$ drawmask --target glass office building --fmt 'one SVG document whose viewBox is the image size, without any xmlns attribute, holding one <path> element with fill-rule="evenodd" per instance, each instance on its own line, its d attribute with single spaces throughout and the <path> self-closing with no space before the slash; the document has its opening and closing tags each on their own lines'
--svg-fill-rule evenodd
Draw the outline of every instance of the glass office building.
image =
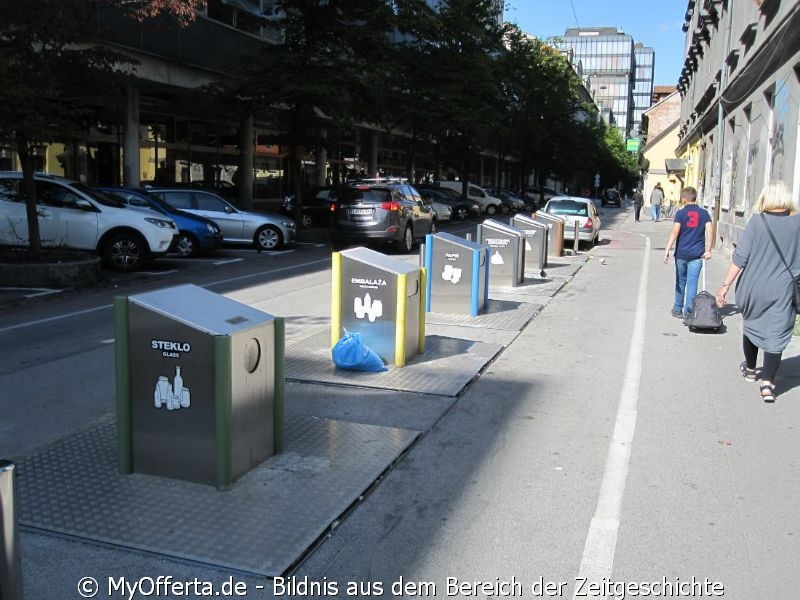
<svg viewBox="0 0 800 600">
<path fill-rule="evenodd" d="M 585 81 L 601 111 L 611 111 L 613 125 L 617 127 L 624 137 L 638 137 L 644 111 L 651 106 L 654 66 L 654 50 L 635 42 L 631 36 L 614 28 L 596 28 L 577 28 L 567 29 L 564 35 L 550 38 L 547 43 L 559 49 L 571 52 L 574 62 L 580 66 Z"/>
</svg>

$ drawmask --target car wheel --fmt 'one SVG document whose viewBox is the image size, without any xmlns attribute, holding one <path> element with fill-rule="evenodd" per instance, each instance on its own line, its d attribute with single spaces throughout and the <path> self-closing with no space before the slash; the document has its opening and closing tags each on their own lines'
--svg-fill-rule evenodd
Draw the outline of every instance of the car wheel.
<svg viewBox="0 0 800 600">
<path fill-rule="evenodd" d="M 524 210 L 531 213 L 536 211 L 536 204 L 533 202 L 526 202 L 524 206 Z"/>
<path fill-rule="evenodd" d="M 457 206 L 453 212 L 453 216 L 455 220 L 463 221 L 467 219 L 469 215 L 469 211 L 467 207 L 463 206 Z"/>
<path fill-rule="evenodd" d="M 196 256 L 199 252 L 198 244 L 194 236 L 188 233 L 182 232 L 179 235 L 176 248 L 176 253 L 183 258 Z"/>
<path fill-rule="evenodd" d="M 263 226 L 257 230 L 254 239 L 254 244 L 259 251 L 266 250 L 275 250 L 280 248 L 283 244 L 283 239 L 280 231 L 276 228 L 272 226 Z"/>
<path fill-rule="evenodd" d="M 501 204 L 503 205 L 500 205 L 500 212 L 502 215 L 506 215 L 510 213 L 511 212 L 509 206 L 505 204 Z"/>
<path fill-rule="evenodd" d="M 413 233 L 411 226 L 406 226 L 402 237 L 397 245 L 399 253 L 404 253 L 406 254 L 411 252 L 413 247 L 414 240 Z"/>
<path fill-rule="evenodd" d="M 124 272 L 131 272 L 141 267 L 147 257 L 148 251 L 146 243 L 140 236 L 134 233 L 123 233 L 113 234 L 105 243 L 103 249 L 103 259 L 109 267 L 117 271 Z"/>
<path fill-rule="evenodd" d="M 310 215 L 303 214 L 302 217 L 302 226 L 305 230 L 306 229 L 310 228 L 312 225 L 312 220 Z"/>
<path fill-rule="evenodd" d="M 494 205 L 491 205 L 487 206 L 486 211 L 485 211 L 488 216 L 492 216 L 496 214 L 497 212 L 497 207 Z"/>
</svg>

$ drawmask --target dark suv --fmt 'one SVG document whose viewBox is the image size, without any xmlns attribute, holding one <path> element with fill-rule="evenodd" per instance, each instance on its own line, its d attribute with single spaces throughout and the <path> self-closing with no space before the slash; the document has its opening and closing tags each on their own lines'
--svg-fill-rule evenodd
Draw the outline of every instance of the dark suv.
<svg viewBox="0 0 800 600">
<path fill-rule="evenodd" d="M 423 200 L 417 190 L 405 183 L 370 183 L 341 188 L 338 192 L 330 228 L 331 240 L 335 249 L 352 244 L 365 244 L 387 242 L 394 243 L 398 251 L 406 253 L 411 251 L 415 240 L 423 239 L 426 234 L 436 232 L 437 228 L 436 214 L 430 202 Z"/>
<path fill-rule="evenodd" d="M 601 201 L 601 205 L 605 206 L 608 204 L 613 204 L 617 207 L 621 207 L 621 199 L 620 194 L 617 190 L 613 188 L 609 188 L 604 191 L 602 195 Z"/>
</svg>

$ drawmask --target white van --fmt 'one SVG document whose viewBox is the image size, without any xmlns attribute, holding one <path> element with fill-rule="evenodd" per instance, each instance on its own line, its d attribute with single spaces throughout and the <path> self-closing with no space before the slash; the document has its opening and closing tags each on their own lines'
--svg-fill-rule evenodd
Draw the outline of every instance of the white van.
<svg viewBox="0 0 800 600">
<path fill-rule="evenodd" d="M 502 204 L 500 199 L 490 196 L 482 188 L 469 182 L 467 190 L 467 194 L 469 199 L 479 204 L 483 213 L 490 216 L 500 213 Z M 459 181 L 439 181 L 437 185 L 441 188 L 446 188 L 454 190 L 460 194 L 462 193 L 462 188 L 463 182 Z"/>
<path fill-rule="evenodd" d="M 41 242 L 44 247 L 60 247 L 94 251 L 101 255 L 106 265 L 118 271 L 133 271 L 149 258 L 164 255 L 177 239 L 178 231 L 174 221 L 150 210 L 132 208 L 110 197 L 95 192 L 82 183 L 51 175 L 38 174 L 34 175 Z M 28 246 L 28 233 L 25 195 L 22 189 L 22 174 L 18 172 L 0 172 L 0 244 L 15 246 Z"/>
</svg>

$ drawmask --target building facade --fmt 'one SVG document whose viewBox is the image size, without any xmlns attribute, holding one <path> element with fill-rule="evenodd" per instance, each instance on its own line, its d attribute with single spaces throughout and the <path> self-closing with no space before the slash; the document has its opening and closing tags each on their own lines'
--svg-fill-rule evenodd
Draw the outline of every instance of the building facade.
<svg viewBox="0 0 800 600">
<path fill-rule="evenodd" d="M 796 199 L 800 193 L 800 155 L 796 148 L 799 124 L 798 111 L 800 104 L 800 34 L 800 0 L 689 0 L 685 16 L 686 60 L 677 86 L 682 99 L 677 155 L 684 161 L 687 184 L 697 187 L 703 205 L 710 209 L 715 221 L 717 242 L 728 248 L 737 243 L 762 188 L 770 180 L 783 180 L 790 186 Z"/>
<path fill-rule="evenodd" d="M 577 28 L 567 29 L 564 35 L 550 38 L 548 43 L 560 49 L 573 51 L 573 60 L 579 63 L 586 82 L 602 111 L 609 111 L 613 116 L 613 122 L 624 138 L 640 136 L 643 112 L 650 107 L 653 88 L 655 54 L 653 49 L 635 42 L 631 36 L 615 28 L 601 27 L 597 28 Z"/>
<path fill-rule="evenodd" d="M 681 99 L 676 90 L 673 93 L 663 98 L 656 104 L 646 110 L 643 116 L 647 135 L 647 140 L 642 152 L 646 167 L 643 179 L 643 192 L 646 204 L 650 204 L 650 195 L 656 184 L 660 183 L 665 195 L 665 202 L 677 204 L 681 188 L 683 187 L 683 173 L 680 168 L 676 169 L 675 149 L 678 144 L 678 129 L 681 111 Z"/>
</svg>

